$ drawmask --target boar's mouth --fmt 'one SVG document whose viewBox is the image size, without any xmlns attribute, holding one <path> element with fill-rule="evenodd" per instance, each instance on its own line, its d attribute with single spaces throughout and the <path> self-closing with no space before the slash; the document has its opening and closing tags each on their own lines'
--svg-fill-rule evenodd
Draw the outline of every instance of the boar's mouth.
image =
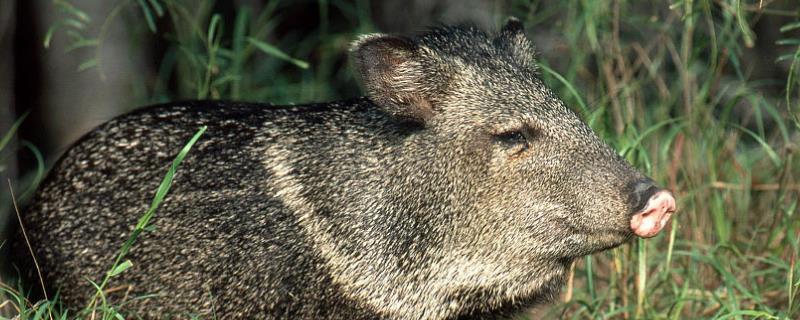
<svg viewBox="0 0 800 320">
<path fill-rule="evenodd" d="M 650 238 L 655 236 L 662 231 L 671 218 L 672 214 L 676 211 L 676 201 L 670 192 L 656 187 L 652 187 L 641 193 L 645 195 L 641 201 L 644 204 L 639 205 L 632 215 L 630 216 L 629 225 L 622 229 L 602 232 L 589 233 L 587 239 L 588 245 L 592 247 L 592 251 L 587 254 L 594 253 L 610 249 L 625 243 L 631 240 L 636 236 L 643 238 Z"/>
<path fill-rule="evenodd" d="M 607 250 L 614 248 L 630 241 L 636 236 L 644 238 L 648 238 L 656 236 L 668 223 L 676 209 L 675 199 L 669 191 L 657 189 L 649 193 L 645 203 L 641 206 L 630 216 L 629 225 L 623 228 L 589 232 L 567 225 L 566 227 L 576 235 L 583 235 L 585 238 L 581 243 L 584 247 L 574 258 Z"/>
<path fill-rule="evenodd" d="M 634 238 L 634 233 L 629 230 L 608 230 L 600 233 L 593 233 L 587 234 L 585 242 L 585 250 L 572 258 L 576 258 L 612 249 L 629 242 Z"/>
</svg>

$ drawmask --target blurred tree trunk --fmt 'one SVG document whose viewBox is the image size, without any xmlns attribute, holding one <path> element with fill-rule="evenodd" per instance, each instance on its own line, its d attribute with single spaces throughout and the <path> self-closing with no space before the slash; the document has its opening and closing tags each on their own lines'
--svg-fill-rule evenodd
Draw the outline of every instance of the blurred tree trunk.
<svg viewBox="0 0 800 320">
<path fill-rule="evenodd" d="M 14 102 L 14 52 L 13 46 L 15 31 L 15 0 L 0 1 L 0 139 L 6 135 L 16 118 Z M 17 175 L 15 151 L 16 143 L 13 139 L 4 149 L 0 150 L 0 191 L 0 220 L 0 239 L 4 239 L 3 232 L 6 228 L 10 210 L 8 203 L 9 196 L 7 179 L 16 180 Z"/>
<path fill-rule="evenodd" d="M 141 42 L 135 41 L 124 15 L 121 14 L 111 19 L 107 24 L 100 51 L 93 47 L 64 52 L 72 40 L 62 32 L 54 34 L 49 49 L 43 50 L 44 93 L 41 107 L 37 112 L 44 117 L 40 119 L 44 127 L 48 128 L 41 147 L 49 159 L 54 159 L 86 132 L 115 116 L 130 110 L 139 103 L 134 100 L 133 89 L 135 84 L 145 83 L 143 79 L 149 77 L 152 71 L 145 64 L 146 46 L 140 46 Z M 85 32 L 89 37 L 101 34 L 101 27 L 118 1 L 81 1 L 74 4 L 89 15 L 92 19 Z M 34 1 L 33 10 L 37 16 L 38 30 L 46 30 L 65 15 L 49 0 Z M 99 61 L 98 66 L 79 72 L 78 67 L 84 62 L 95 58 Z M 43 35 L 34 35 L 41 44 Z"/>
</svg>

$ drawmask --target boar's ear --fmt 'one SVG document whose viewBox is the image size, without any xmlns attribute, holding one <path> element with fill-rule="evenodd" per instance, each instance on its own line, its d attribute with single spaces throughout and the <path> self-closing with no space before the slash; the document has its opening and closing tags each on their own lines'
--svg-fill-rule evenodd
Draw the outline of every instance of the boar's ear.
<svg viewBox="0 0 800 320">
<path fill-rule="evenodd" d="M 511 55 L 513 59 L 519 63 L 527 66 L 531 66 L 534 64 L 535 56 L 535 51 L 533 46 L 529 39 L 526 37 L 523 23 L 515 17 L 509 17 L 506 23 L 501 30 L 499 35 L 495 38 L 494 42 L 495 46 Z"/>
<path fill-rule="evenodd" d="M 378 34 L 365 35 L 353 43 L 350 49 L 351 61 L 354 67 L 354 71 L 361 84 L 365 89 L 370 99 L 390 113 L 400 118 L 424 124 L 432 115 L 430 87 L 426 85 L 422 62 L 417 45 L 407 38 Z"/>
</svg>

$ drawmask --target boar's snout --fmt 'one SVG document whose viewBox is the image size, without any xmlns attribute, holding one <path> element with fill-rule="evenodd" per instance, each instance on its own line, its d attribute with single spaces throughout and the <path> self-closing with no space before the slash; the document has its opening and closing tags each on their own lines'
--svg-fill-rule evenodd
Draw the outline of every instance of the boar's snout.
<svg viewBox="0 0 800 320">
<path fill-rule="evenodd" d="M 632 201 L 633 199 L 635 209 L 630 221 L 630 225 L 632 232 L 638 236 L 645 238 L 653 237 L 659 233 L 668 222 L 672 214 L 676 209 L 675 199 L 670 192 L 659 188 L 651 180 L 647 179 L 636 183 L 633 187 Z"/>
</svg>

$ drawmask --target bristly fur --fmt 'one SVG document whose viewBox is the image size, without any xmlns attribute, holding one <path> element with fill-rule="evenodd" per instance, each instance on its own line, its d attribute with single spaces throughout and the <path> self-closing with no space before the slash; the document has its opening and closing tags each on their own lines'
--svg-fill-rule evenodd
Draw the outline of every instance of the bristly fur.
<svg viewBox="0 0 800 320">
<path fill-rule="evenodd" d="M 201 125 L 209 128 L 178 169 L 172 189 L 153 219 L 154 231 L 144 233 L 129 255 L 133 267 L 113 279 L 109 287 L 127 287 L 108 296 L 115 304 L 128 295 L 123 311 L 151 319 L 190 314 L 228 319 L 262 318 L 421 319 L 492 318 L 510 315 L 556 297 L 574 258 L 616 246 L 630 239 L 629 218 L 638 204 L 631 185 L 645 179 L 606 145 L 540 81 L 534 66 L 533 48 L 518 21 L 512 20 L 494 37 L 472 27 L 440 27 L 415 37 L 369 35 L 355 41 L 350 53 L 356 73 L 368 95 L 364 98 L 295 107 L 213 101 L 179 102 L 147 108 L 115 119 L 90 132 L 71 148 L 54 167 L 25 214 L 25 222 L 49 285 L 59 290 L 65 305 L 81 308 L 95 291 L 87 279 L 99 280 L 147 205 L 174 155 Z M 156 295 L 136 301 L 129 298 L 147 294 Z"/>
</svg>

